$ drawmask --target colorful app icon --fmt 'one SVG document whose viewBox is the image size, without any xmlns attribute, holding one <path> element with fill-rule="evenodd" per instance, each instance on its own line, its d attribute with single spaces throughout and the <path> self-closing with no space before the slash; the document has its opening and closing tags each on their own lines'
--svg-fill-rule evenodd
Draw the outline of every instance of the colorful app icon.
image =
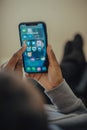
<svg viewBox="0 0 87 130">
<path fill-rule="evenodd" d="M 42 49 L 41 47 L 38 47 L 38 48 L 39 53 Z"/>
<path fill-rule="evenodd" d="M 45 59 L 45 57 L 41 57 L 41 60 L 44 61 Z"/>
<path fill-rule="evenodd" d="M 45 71 L 48 69 L 44 66 L 43 68 L 42 66 L 42 70 Z"/>
<path fill-rule="evenodd" d="M 32 47 L 32 51 L 35 52 L 37 50 L 36 47 Z"/>
<path fill-rule="evenodd" d="M 27 46 L 30 46 L 30 41 L 28 41 L 26 42 Z"/>
<path fill-rule="evenodd" d="M 28 37 L 29 39 L 33 37 L 33 35 L 32 34 L 28 34 Z"/>
<path fill-rule="evenodd" d="M 25 57 L 27 54 L 25 51 L 24 53 Z"/>
<path fill-rule="evenodd" d="M 30 28 L 28 28 L 28 33 L 31 34 L 32 34 L 32 29 Z"/>
<path fill-rule="evenodd" d="M 26 33 L 27 31 L 26 27 L 25 29 L 24 27 L 22 30 L 23 33 Z"/>
<path fill-rule="evenodd" d="M 32 67 L 32 71 L 35 71 L 37 69 L 34 67 Z"/>
<path fill-rule="evenodd" d="M 32 55 L 32 52 L 28 52 L 27 55 L 29 57 L 33 56 Z"/>
<path fill-rule="evenodd" d="M 35 61 L 35 57 L 34 59 L 33 57 L 29 60 L 34 61 Z"/>
<path fill-rule="evenodd" d="M 34 41 L 32 41 L 32 45 L 35 46 L 36 42 Z"/>
<path fill-rule="evenodd" d="M 41 71 L 41 67 L 37 67 L 37 71 Z"/>
<path fill-rule="evenodd" d="M 31 51 L 31 47 L 27 47 L 26 51 L 27 49 L 27 51 Z"/>
<path fill-rule="evenodd" d="M 37 46 L 41 46 L 42 45 L 42 41 L 40 40 L 37 41 Z"/>
<path fill-rule="evenodd" d="M 27 39 L 27 35 L 23 35 L 22 37 L 23 39 Z"/>
<path fill-rule="evenodd" d="M 27 67 L 26 70 L 29 71 L 31 70 L 31 67 Z"/>
</svg>

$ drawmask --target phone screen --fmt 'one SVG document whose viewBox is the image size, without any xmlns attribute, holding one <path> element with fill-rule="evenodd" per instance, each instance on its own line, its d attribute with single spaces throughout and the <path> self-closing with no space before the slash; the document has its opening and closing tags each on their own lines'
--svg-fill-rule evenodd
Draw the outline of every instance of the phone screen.
<svg viewBox="0 0 87 130">
<path fill-rule="evenodd" d="M 23 60 L 24 68 L 25 72 L 30 73 L 36 73 L 43 72 L 47 72 L 48 68 L 48 64 L 47 51 L 46 52 L 47 46 L 47 34 L 46 27 L 45 23 L 41 22 L 34 22 L 32 23 L 23 23 L 19 24 L 19 30 L 21 45 L 25 44 L 23 43 L 25 42 L 27 46 L 26 50 L 23 54 Z"/>
</svg>

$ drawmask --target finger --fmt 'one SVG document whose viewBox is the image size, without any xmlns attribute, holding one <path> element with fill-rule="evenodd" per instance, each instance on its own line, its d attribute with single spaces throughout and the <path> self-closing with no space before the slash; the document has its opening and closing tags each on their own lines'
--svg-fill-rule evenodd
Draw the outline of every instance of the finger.
<svg viewBox="0 0 87 130">
<path fill-rule="evenodd" d="M 18 76 L 22 78 L 23 76 L 22 68 L 23 64 L 22 59 L 20 59 L 17 63 L 15 68 L 15 72 L 16 72 Z"/>
<path fill-rule="evenodd" d="M 19 60 L 16 65 L 15 68 L 15 70 L 19 70 L 23 67 L 23 63 L 22 59 L 19 59 Z"/>
<path fill-rule="evenodd" d="M 48 45 L 47 50 L 47 51 L 49 62 L 50 65 L 54 65 L 54 63 L 57 63 L 58 64 L 56 57 L 51 47 L 51 45 Z"/>
<path fill-rule="evenodd" d="M 39 80 L 41 78 L 42 74 L 40 73 L 35 75 L 34 74 L 34 79 Z"/>
<path fill-rule="evenodd" d="M 43 73 L 35 74 L 30 74 L 26 73 L 25 75 L 27 78 L 30 77 L 36 79 L 34 80 L 39 80 L 41 78 L 42 74 Z"/>
<path fill-rule="evenodd" d="M 30 77 L 33 78 L 35 74 L 26 73 L 25 75 L 26 77 Z"/>
<path fill-rule="evenodd" d="M 6 66 L 7 69 L 14 69 L 18 61 L 21 57 L 23 52 L 25 51 L 26 47 L 26 45 L 25 45 L 14 54 L 13 55 Z"/>
</svg>

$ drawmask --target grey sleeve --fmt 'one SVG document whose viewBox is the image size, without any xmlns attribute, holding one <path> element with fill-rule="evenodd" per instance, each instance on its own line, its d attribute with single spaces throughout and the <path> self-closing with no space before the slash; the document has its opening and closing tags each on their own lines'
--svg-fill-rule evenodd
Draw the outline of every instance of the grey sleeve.
<svg viewBox="0 0 87 130">
<path fill-rule="evenodd" d="M 76 113 L 81 112 L 79 113 L 87 112 L 87 109 L 86 108 L 80 99 L 76 97 L 68 85 L 65 80 L 59 85 L 59 86 L 49 91 L 47 91 L 45 90 L 46 95 L 48 96 L 53 103 L 53 104 L 57 106 L 58 110 L 63 113 Z"/>
</svg>

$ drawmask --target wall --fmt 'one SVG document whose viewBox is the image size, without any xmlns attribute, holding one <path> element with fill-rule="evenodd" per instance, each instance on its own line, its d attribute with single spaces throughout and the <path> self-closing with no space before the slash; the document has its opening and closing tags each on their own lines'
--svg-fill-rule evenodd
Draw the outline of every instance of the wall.
<svg viewBox="0 0 87 130">
<path fill-rule="evenodd" d="M 6 60 L 19 48 L 20 48 L 19 39 L 18 29 L 18 25 L 20 22 L 37 21 L 42 20 L 40 21 L 45 21 L 47 24 L 48 34 L 48 38 L 49 42 L 52 46 L 59 61 L 61 60 L 61 58 L 63 51 L 63 47 L 66 41 L 72 39 L 75 33 L 80 32 L 83 36 L 85 44 L 84 51 L 87 57 L 87 0 L 0 0 L 0 63 Z"/>
</svg>

